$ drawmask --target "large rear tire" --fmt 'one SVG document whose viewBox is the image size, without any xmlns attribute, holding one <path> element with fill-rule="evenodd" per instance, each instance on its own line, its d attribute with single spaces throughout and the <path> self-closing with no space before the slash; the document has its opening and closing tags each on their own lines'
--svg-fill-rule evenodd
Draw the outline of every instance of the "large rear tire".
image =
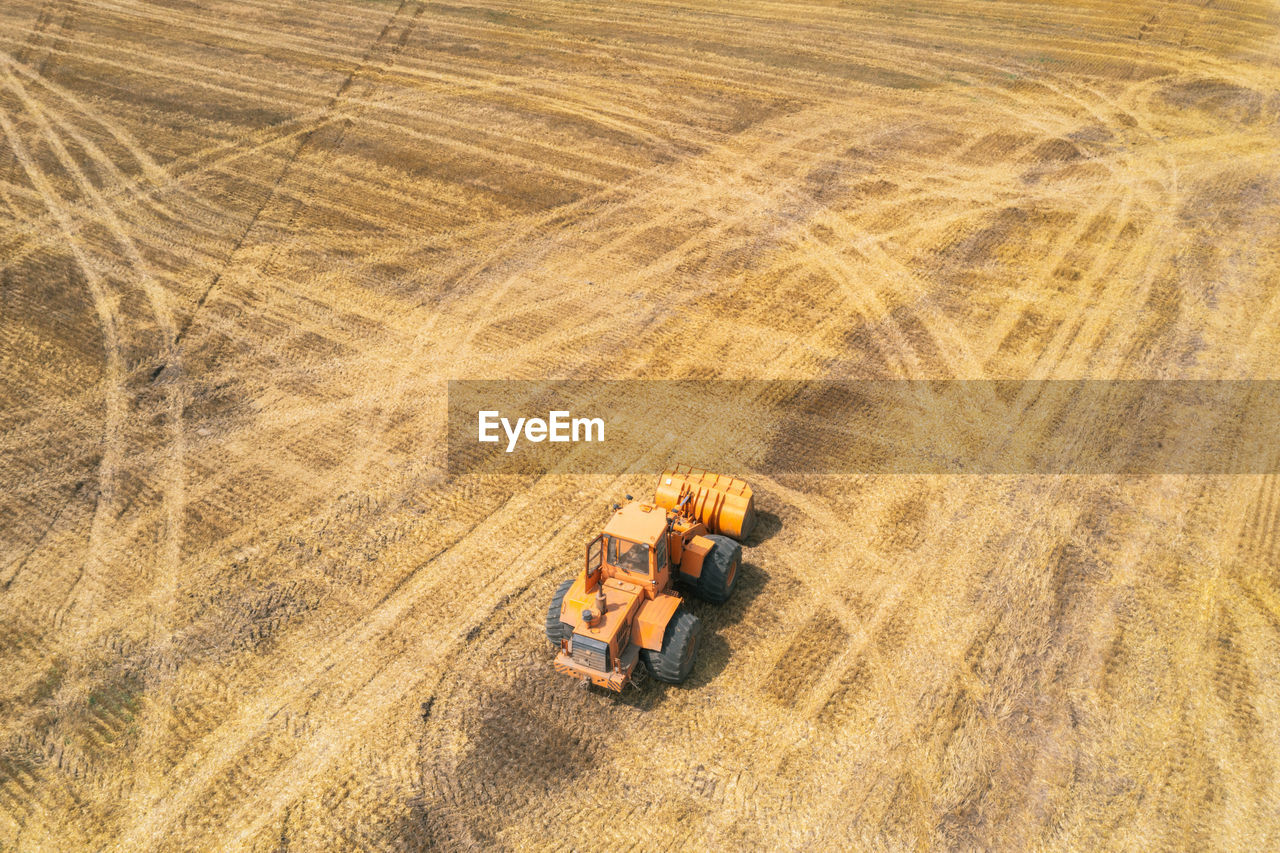
<svg viewBox="0 0 1280 853">
<path fill-rule="evenodd" d="M 696 659 L 701 630 L 700 620 L 690 612 L 681 608 L 673 615 L 666 628 L 661 651 L 642 649 L 640 653 L 646 668 L 655 679 L 669 683 L 681 683 L 687 678 L 693 667 Z"/>
<path fill-rule="evenodd" d="M 742 545 L 728 537 L 717 535 L 709 535 L 714 545 L 704 560 L 701 574 L 697 581 L 696 590 L 699 597 L 713 603 L 724 603 L 730 598 L 736 585 L 741 559 Z"/>
<path fill-rule="evenodd" d="M 573 626 L 560 620 L 564 598 L 574 582 L 574 578 L 569 578 L 561 583 L 553 596 L 547 612 L 545 626 L 547 639 L 554 648 L 560 648 L 562 639 L 567 639 L 573 634 Z"/>
</svg>

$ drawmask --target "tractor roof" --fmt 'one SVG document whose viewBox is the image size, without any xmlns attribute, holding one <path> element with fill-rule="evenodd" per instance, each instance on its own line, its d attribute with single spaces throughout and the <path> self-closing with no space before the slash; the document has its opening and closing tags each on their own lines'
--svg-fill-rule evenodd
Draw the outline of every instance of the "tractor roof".
<svg viewBox="0 0 1280 853">
<path fill-rule="evenodd" d="M 666 529 L 666 512 L 659 507 L 632 502 L 617 510 L 605 527 L 604 533 L 640 543 L 653 543 Z"/>
</svg>

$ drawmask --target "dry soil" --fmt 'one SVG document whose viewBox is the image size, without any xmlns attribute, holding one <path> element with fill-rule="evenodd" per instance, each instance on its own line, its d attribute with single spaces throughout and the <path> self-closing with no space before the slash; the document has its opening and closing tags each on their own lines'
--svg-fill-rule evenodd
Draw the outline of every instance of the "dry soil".
<svg viewBox="0 0 1280 853">
<path fill-rule="evenodd" d="M 1280 7 L 1264 2 L 457 2 L 6 0 L 0 21 L 0 850 L 523 848 L 1257 850 L 1280 847 L 1280 478 L 1269 476 L 749 476 L 763 515 L 730 605 L 693 605 L 708 633 L 691 682 L 614 695 L 584 691 L 553 673 L 541 624 L 547 600 L 620 495 L 651 490 L 655 472 L 632 465 L 624 476 L 448 477 L 444 469 L 445 383 L 450 378 L 1275 378 L 1280 341 Z M 674 442 L 670 462 L 698 462 L 696 445 Z"/>
</svg>

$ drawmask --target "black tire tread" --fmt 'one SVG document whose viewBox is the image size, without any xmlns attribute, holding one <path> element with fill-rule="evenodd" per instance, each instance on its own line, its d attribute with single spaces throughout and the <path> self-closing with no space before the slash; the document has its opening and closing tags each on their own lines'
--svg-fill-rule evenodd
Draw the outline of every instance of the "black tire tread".
<svg viewBox="0 0 1280 853">
<path fill-rule="evenodd" d="M 574 583 L 575 578 L 569 578 L 562 582 L 558 587 L 551 600 L 547 613 L 545 627 L 547 639 L 553 647 L 559 648 L 562 640 L 571 636 L 573 629 L 572 625 L 561 621 L 560 616 L 565 596 Z"/>
<path fill-rule="evenodd" d="M 677 684 L 683 682 L 692 670 L 697 656 L 697 645 L 701 631 L 701 623 L 695 615 L 681 607 L 673 615 L 666 628 L 661 652 L 642 648 L 641 656 L 648 671 L 657 680 Z"/>
<path fill-rule="evenodd" d="M 697 581 L 696 590 L 699 597 L 713 603 L 724 603 L 731 597 L 740 573 L 742 548 L 740 544 L 729 537 L 713 534 L 708 537 L 715 543 L 704 561 L 701 574 Z M 737 570 L 729 580 L 730 568 L 736 566 Z"/>
</svg>

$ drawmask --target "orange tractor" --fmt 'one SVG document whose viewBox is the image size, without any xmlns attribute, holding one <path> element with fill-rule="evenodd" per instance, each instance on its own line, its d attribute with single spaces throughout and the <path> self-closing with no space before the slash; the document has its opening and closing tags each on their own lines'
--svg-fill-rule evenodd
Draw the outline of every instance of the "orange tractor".
<svg viewBox="0 0 1280 853">
<path fill-rule="evenodd" d="M 587 545 L 583 572 L 559 585 L 546 612 L 546 635 L 558 652 L 553 665 L 559 672 L 617 691 L 645 672 L 662 681 L 680 684 L 689 674 L 695 661 L 700 633 L 700 620 L 684 607 L 677 585 L 714 604 L 727 601 L 735 588 L 741 557 L 741 543 L 755 523 L 752 489 L 743 481 L 679 465 L 662 475 L 652 503 L 617 504 L 602 533 Z"/>
</svg>

